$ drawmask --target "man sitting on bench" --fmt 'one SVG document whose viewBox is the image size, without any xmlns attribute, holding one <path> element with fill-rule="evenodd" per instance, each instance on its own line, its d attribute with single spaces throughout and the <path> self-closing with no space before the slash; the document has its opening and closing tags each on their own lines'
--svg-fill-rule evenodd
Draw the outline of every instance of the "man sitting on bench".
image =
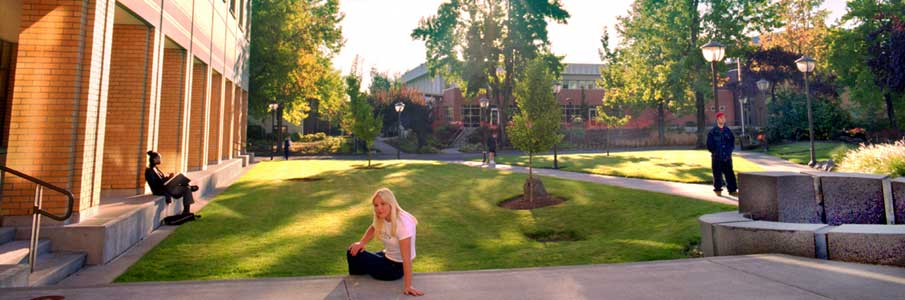
<svg viewBox="0 0 905 300">
<path fill-rule="evenodd" d="M 156 167 L 161 164 L 161 157 L 159 153 L 152 151 L 148 151 L 149 166 L 145 171 L 145 179 L 151 189 L 153 195 L 164 196 L 167 204 L 171 203 L 173 198 L 182 198 L 183 202 L 183 211 L 181 216 L 191 216 L 190 205 L 194 203 L 193 192 L 198 190 L 198 186 L 187 184 L 190 180 L 182 174 L 176 174 L 170 173 L 166 175 Z"/>
</svg>

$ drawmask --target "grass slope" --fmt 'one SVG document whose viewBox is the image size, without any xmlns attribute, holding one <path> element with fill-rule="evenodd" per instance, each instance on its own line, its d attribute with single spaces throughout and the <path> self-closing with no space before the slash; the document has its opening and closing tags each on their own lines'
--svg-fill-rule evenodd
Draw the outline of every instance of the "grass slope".
<svg viewBox="0 0 905 300">
<path fill-rule="evenodd" d="M 204 219 L 183 225 L 115 281 L 120 282 L 242 278 L 345 274 L 347 270 L 344 253 L 347 246 L 359 238 L 371 221 L 371 207 L 368 197 L 379 187 L 386 186 L 394 190 L 402 206 L 419 218 L 415 272 L 424 272 L 626 262 L 684 258 L 684 246 L 699 241 L 698 215 L 730 210 L 734 207 L 667 195 L 572 181 L 543 178 L 550 192 L 569 198 L 565 204 L 531 211 L 513 211 L 498 207 L 496 202 L 520 193 L 524 175 L 455 165 L 407 161 L 382 164 L 383 169 L 371 170 L 353 169 L 362 161 L 326 161 L 300 160 L 260 163 L 203 209 Z M 525 232 L 570 231 L 584 240 L 578 241 L 540 243 L 526 237 Z M 382 244 L 376 239 L 367 246 L 370 251 L 381 251 Z M 324 180 L 309 182 L 291 179 L 317 176 Z"/>
</svg>

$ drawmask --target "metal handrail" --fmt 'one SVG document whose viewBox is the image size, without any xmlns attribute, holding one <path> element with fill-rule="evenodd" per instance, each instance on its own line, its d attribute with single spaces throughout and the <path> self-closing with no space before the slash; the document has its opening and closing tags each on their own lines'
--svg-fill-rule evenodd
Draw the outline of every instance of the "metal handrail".
<svg viewBox="0 0 905 300">
<path fill-rule="evenodd" d="M 58 221 L 64 221 L 70 218 L 73 213 L 74 195 L 68 190 L 59 187 L 5 166 L 0 165 L 0 172 L 7 172 L 27 180 L 36 184 L 35 189 L 35 198 L 32 210 L 32 224 L 30 241 L 29 246 L 29 258 L 30 272 L 34 273 L 34 268 L 37 254 L 36 251 L 41 220 L 40 216 L 45 216 Z M 43 200 L 43 190 L 45 187 L 58 192 L 66 196 L 68 200 L 66 211 L 63 216 L 59 216 L 46 211 L 41 208 Z"/>
</svg>

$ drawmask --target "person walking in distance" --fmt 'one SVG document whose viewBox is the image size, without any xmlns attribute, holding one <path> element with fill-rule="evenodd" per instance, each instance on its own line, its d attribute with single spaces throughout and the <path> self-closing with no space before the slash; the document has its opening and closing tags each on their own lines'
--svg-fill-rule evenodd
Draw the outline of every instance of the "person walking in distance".
<svg viewBox="0 0 905 300">
<path fill-rule="evenodd" d="M 491 136 L 487 141 L 488 157 L 488 164 L 490 168 L 495 168 L 495 156 L 497 145 L 497 133 L 494 131 Z"/>
<path fill-rule="evenodd" d="M 731 130 L 725 124 L 725 114 L 719 111 L 716 115 L 717 124 L 710 130 L 707 136 L 707 147 L 711 155 L 714 191 L 717 196 L 722 196 L 722 190 L 723 186 L 727 187 L 730 195 L 737 196 L 737 185 L 732 163 L 732 152 L 734 148 L 735 138 Z M 725 185 L 723 178 L 725 176 Z"/>
</svg>

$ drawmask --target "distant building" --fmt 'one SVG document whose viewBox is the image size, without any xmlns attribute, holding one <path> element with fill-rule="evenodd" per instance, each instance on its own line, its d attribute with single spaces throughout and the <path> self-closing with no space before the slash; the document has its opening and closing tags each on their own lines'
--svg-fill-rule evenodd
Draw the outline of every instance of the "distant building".
<svg viewBox="0 0 905 300">
<path fill-rule="evenodd" d="M 466 127 L 479 127 L 481 122 L 481 112 L 477 97 L 471 99 L 465 98 L 460 89 L 451 85 L 438 75 L 430 77 L 426 65 L 422 64 L 402 75 L 402 80 L 404 85 L 418 90 L 431 100 L 435 126 L 453 123 L 460 123 Z M 562 123 L 572 123 L 578 116 L 589 127 L 595 127 L 596 110 L 603 102 L 605 91 L 597 84 L 602 64 L 571 64 L 565 64 L 560 83 L 562 88 L 557 97 L 562 109 Z M 736 125 L 741 121 L 736 115 L 738 104 L 732 91 L 720 87 L 719 94 L 721 101 L 719 110 L 726 113 L 728 124 Z M 635 114 L 631 121 L 623 127 L 627 128 L 644 128 L 656 125 L 656 109 L 651 108 Z M 692 113 L 680 116 L 667 112 L 666 123 L 671 126 L 692 126 L 696 121 L 696 116 Z M 493 103 L 488 114 L 491 124 L 500 125 L 499 108 Z M 707 103 L 707 125 L 709 126 L 715 122 L 713 117 L 717 110 L 712 101 Z"/>
</svg>

